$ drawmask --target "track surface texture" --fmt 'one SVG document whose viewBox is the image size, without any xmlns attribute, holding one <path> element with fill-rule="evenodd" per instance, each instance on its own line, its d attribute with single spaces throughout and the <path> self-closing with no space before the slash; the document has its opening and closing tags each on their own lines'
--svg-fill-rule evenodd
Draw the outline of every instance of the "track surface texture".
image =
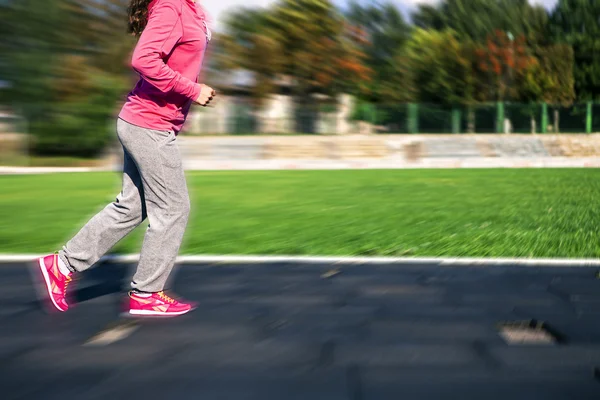
<svg viewBox="0 0 600 400">
<path fill-rule="evenodd" d="M 200 399 L 305 399 L 310 400 L 433 399 L 502 399 L 600 399 L 600 381 L 594 368 L 600 367 L 600 283 L 593 268 L 491 266 L 477 267 L 431 265 L 345 265 L 278 263 L 253 265 L 233 264 L 209 264 L 187 265 L 177 271 L 172 286 L 180 296 L 200 302 L 199 309 L 185 316 L 166 320 L 123 320 L 118 315 L 133 265 L 106 263 L 80 275 L 72 291 L 75 304 L 67 314 L 46 314 L 39 308 L 26 264 L 0 265 L 0 396 L 3 400 L 22 399 L 127 399 L 131 398 Z M 531 344 L 508 344 L 499 333 L 499 324 L 532 320 L 543 323 L 556 339 L 555 343 Z"/>
</svg>

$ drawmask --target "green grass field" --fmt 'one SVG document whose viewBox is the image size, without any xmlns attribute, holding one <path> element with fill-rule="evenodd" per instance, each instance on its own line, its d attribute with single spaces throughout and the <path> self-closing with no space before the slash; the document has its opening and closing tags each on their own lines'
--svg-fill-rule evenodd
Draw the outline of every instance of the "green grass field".
<svg viewBox="0 0 600 400">
<path fill-rule="evenodd" d="M 191 172 L 188 177 L 192 201 L 192 214 L 182 253 L 189 254 L 354 255 L 414 256 L 573 257 L 600 257 L 599 230 L 600 171 L 592 169 L 543 170 L 438 170 L 375 171 Z M 89 173 L 28 176 L 0 176 L 0 253 L 33 253 L 54 251 L 73 235 L 86 220 L 115 198 L 120 186 L 120 175 L 113 173 Z M 139 252 L 144 225 L 116 247 L 117 252 Z"/>
</svg>

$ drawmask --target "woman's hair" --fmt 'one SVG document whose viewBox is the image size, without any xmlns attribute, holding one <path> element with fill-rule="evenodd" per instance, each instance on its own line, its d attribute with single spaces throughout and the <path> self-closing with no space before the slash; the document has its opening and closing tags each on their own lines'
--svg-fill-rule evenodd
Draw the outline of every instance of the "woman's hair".
<svg viewBox="0 0 600 400">
<path fill-rule="evenodd" d="M 145 27 L 148 21 L 148 6 L 152 0 L 131 0 L 127 11 L 128 13 L 128 32 L 136 36 L 140 36 Z"/>
</svg>

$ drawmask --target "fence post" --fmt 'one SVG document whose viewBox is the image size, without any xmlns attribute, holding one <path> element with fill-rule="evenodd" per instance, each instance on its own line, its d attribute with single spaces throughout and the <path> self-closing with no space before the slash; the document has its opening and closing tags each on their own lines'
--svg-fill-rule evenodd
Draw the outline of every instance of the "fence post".
<svg viewBox="0 0 600 400">
<path fill-rule="evenodd" d="M 237 128 L 237 108 L 236 110 L 237 105 L 235 103 L 231 105 L 231 118 L 228 122 L 230 128 L 228 133 L 231 134 L 236 134 Z"/>
<path fill-rule="evenodd" d="M 454 107 L 452 111 L 452 133 L 456 134 L 460 134 L 461 110 L 456 107 Z"/>
<path fill-rule="evenodd" d="M 418 105 L 413 103 L 409 103 L 411 104 L 408 104 L 408 119 L 407 124 L 408 132 L 411 133 L 418 133 Z"/>
<path fill-rule="evenodd" d="M 548 119 L 548 107 L 546 102 L 542 103 L 542 104 L 541 129 L 541 133 L 543 133 L 543 134 L 547 133 Z"/>
<path fill-rule="evenodd" d="M 587 105 L 586 125 L 586 133 L 592 133 L 592 126 L 593 120 L 592 109 L 592 102 L 588 100 Z"/>
<path fill-rule="evenodd" d="M 496 133 L 505 133 L 503 128 L 504 126 L 504 103 L 502 102 L 497 102 L 497 108 L 496 129 Z"/>
<path fill-rule="evenodd" d="M 368 109 L 369 111 L 369 121 L 372 125 L 376 125 L 377 123 L 377 109 L 375 104 L 373 103 L 368 103 L 369 105 Z"/>
</svg>

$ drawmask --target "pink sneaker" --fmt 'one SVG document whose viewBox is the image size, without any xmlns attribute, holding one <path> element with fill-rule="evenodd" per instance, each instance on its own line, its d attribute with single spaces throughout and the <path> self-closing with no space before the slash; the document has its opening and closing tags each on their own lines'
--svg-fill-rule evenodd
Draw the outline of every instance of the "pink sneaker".
<svg viewBox="0 0 600 400">
<path fill-rule="evenodd" d="M 168 296 L 162 291 L 144 296 L 134 292 L 129 292 L 129 309 L 128 313 L 131 315 L 146 316 L 176 316 L 186 314 L 194 308 L 193 304 L 182 303 Z"/>
<path fill-rule="evenodd" d="M 41 273 L 46 289 L 43 293 L 47 293 L 52 304 L 55 308 L 62 312 L 67 311 L 69 307 L 65 299 L 67 287 L 72 280 L 71 276 L 65 276 L 60 272 L 58 264 L 58 254 L 53 254 L 38 259 L 39 270 Z"/>
</svg>

